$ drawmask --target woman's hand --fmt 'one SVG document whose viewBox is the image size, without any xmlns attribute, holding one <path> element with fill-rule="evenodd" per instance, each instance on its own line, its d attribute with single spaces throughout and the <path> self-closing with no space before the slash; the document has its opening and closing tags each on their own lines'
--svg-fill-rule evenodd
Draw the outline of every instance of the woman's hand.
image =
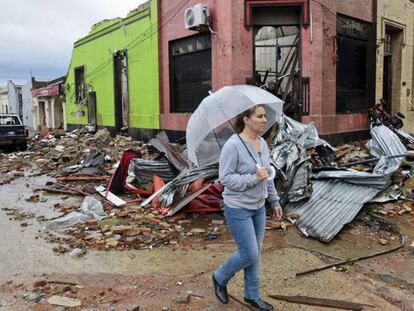
<svg viewBox="0 0 414 311">
<path fill-rule="evenodd" d="M 269 176 L 267 169 L 264 167 L 257 166 L 256 173 L 256 177 L 258 181 L 266 180 Z"/>
<path fill-rule="evenodd" d="M 273 215 L 272 215 L 274 220 L 281 220 L 281 219 L 283 215 L 283 211 L 280 205 L 277 205 L 273 207 Z"/>
</svg>

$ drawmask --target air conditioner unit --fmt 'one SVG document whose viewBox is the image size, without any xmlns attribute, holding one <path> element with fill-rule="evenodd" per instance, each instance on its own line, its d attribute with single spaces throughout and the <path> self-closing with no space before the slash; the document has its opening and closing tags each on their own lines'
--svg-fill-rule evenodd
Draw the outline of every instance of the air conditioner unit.
<svg viewBox="0 0 414 311">
<path fill-rule="evenodd" d="M 188 8 L 185 12 L 185 27 L 186 29 L 195 30 L 200 30 L 204 28 L 208 28 L 210 24 L 210 14 L 208 5 L 199 3 L 193 6 L 194 7 Z"/>
</svg>

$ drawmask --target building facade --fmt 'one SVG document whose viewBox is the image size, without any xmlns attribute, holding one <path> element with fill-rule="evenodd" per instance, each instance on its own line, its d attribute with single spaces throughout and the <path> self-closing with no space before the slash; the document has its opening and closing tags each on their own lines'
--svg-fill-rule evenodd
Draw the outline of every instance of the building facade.
<svg viewBox="0 0 414 311">
<path fill-rule="evenodd" d="M 386 104 L 386 109 L 393 114 L 400 112 L 405 115 L 404 128 L 407 132 L 414 133 L 414 96 L 413 92 L 414 86 L 414 55 L 413 51 L 414 45 L 414 1 L 404 0 L 397 1 L 383 0 L 377 0 L 377 42 L 376 61 L 377 65 L 376 78 L 376 101 L 383 99 Z"/>
<path fill-rule="evenodd" d="M 42 86 L 37 88 L 32 88 L 32 110 L 33 129 L 40 130 L 45 127 L 51 129 L 66 129 L 66 120 L 65 109 L 66 111 L 64 85 L 65 87 L 65 77 L 62 77 L 42 84 Z"/>
<path fill-rule="evenodd" d="M 184 6 L 180 0 L 159 0 L 159 26 L 168 22 L 168 27 L 160 27 L 160 56 L 161 102 L 160 127 L 169 131 L 183 133 L 191 113 L 210 90 L 214 91 L 225 85 L 252 84 L 263 86 L 286 101 L 286 113 L 305 123 L 314 122 L 320 133 L 332 139 L 346 136 L 354 138 L 366 137 L 369 127 L 366 111 L 375 104 L 375 8 L 372 1 L 342 0 L 276 0 L 202 1 L 209 6 L 210 20 L 210 29 L 187 30 L 184 25 L 185 10 L 201 2 L 197 0 L 188 1 Z"/>
<path fill-rule="evenodd" d="M 13 82 L 10 79 L 7 83 L 7 86 L 0 88 L 0 113 L 4 113 L 17 114 L 22 118 L 22 110 L 23 112 L 22 103 L 22 86 Z"/>
<path fill-rule="evenodd" d="M 153 0 L 142 5 L 128 14 L 126 18 L 117 18 L 103 21 L 93 26 L 89 34 L 74 43 L 71 62 L 67 75 L 66 88 L 66 110 L 67 126 L 69 130 L 84 125 L 89 125 L 108 128 L 112 134 L 122 131 L 138 138 L 150 138 L 159 127 L 159 87 L 158 64 L 158 14 L 157 1 Z"/>
</svg>

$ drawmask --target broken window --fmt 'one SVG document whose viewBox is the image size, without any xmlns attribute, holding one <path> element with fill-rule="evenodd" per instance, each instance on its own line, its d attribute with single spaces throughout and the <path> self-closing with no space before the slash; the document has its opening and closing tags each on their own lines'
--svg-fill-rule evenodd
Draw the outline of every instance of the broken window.
<svg viewBox="0 0 414 311">
<path fill-rule="evenodd" d="M 84 70 L 84 66 L 79 67 L 75 68 L 74 72 L 75 76 L 75 95 L 76 103 L 83 103 L 85 99 L 85 89 Z"/>
<path fill-rule="evenodd" d="M 336 99 L 336 109 L 337 113 L 351 113 L 360 112 L 372 106 L 374 99 L 375 50 L 375 45 L 372 41 L 372 27 L 370 23 L 342 15 L 338 15 L 337 22 L 337 58 Z"/>
<path fill-rule="evenodd" d="M 300 25 L 284 25 L 282 26 L 271 26 L 255 27 L 254 38 L 255 42 L 254 49 L 254 75 L 255 84 L 271 92 L 285 101 L 284 112 L 295 119 L 299 120 L 301 115 L 306 114 L 305 110 L 300 112 L 303 100 L 301 93 L 301 84 L 300 59 Z"/>
<path fill-rule="evenodd" d="M 211 88 L 211 36 L 209 32 L 170 42 L 170 89 L 171 111 L 180 113 L 189 112 L 193 112 L 204 98 L 209 95 Z"/>
</svg>

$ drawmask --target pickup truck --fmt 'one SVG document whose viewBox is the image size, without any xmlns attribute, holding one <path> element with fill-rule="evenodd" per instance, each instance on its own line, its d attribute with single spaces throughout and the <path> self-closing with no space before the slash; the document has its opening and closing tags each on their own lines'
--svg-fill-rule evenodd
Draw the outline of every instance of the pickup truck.
<svg viewBox="0 0 414 311">
<path fill-rule="evenodd" d="M 18 115 L 12 114 L 0 114 L 0 149 L 4 149 L 8 147 L 10 148 L 27 149 L 27 143 L 29 135 L 27 127 L 23 125 L 21 120 Z"/>
</svg>

